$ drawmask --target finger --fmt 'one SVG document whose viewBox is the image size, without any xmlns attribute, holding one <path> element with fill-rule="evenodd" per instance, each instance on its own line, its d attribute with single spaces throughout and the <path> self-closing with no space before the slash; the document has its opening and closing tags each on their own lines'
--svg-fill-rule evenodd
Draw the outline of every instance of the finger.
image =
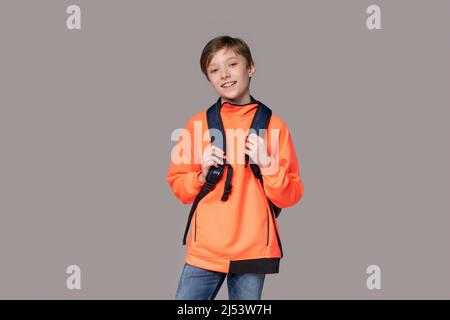
<svg viewBox="0 0 450 320">
<path fill-rule="evenodd" d="M 203 168 L 208 168 L 212 166 L 213 164 L 214 166 L 214 161 L 210 160 L 209 161 L 205 161 L 203 164 Z"/>
<path fill-rule="evenodd" d="M 256 144 L 254 141 L 250 140 L 246 142 L 246 146 L 255 146 Z"/>
<path fill-rule="evenodd" d="M 223 165 L 224 163 L 223 159 L 221 157 L 215 156 L 213 160 L 217 163 Z"/>
<path fill-rule="evenodd" d="M 214 147 L 210 147 L 204 150 L 206 151 L 203 154 L 203 158 L 206 158 L 212 156 L 210 155 L 222 157 L 224 156 L 223 151 L 222 151 L 219 149 L 214 149 Z"/>
<path fill-rule="evenodd" d="M 212 151 L 212 147 L 211 146 L 207 146 L 209 147 L 206 147 L 202 155 L 204 157 L 208 156 L 210 155 Z"/>
<path fill-rule="evenodd" d="M 220 158 L 226 158 L 226 157 L 225 153 L 221 152 L 223 153 L 218 153 L 220 154 L 216 153 L 214 155 Z"/>
<path fill-rule="evenodd" d="M 250 149 L 251 150 L 256 149 L 257 147 L 257 145 L 255 144 L 250 143 L 246 143 L 245 147 Z"/>
<path fill-rule="evenodd" d="M 216 146 L 212 146 L 213 155 L 214 154 L 223 155 L 224 153 L 224 151 Z"/>
<path fill-rule="evenodd" d="M 248 137 L 250 138 L 248 140 L 254 143 L 258 143 L 258 140 L 259 142 L 261 137 L 255 134 L 252 135 Z"/>
<path fill-rule="evenodd" d="M 219 157 L 214 155 L 211 155 L 207 157 L 206 156 L 205 161 L 211 161 L 211 160 L 223 165 L 223 159 Z"/>
<path fill-rule="evenodd" d="M 258 137 L 257 139 L 256 135 L 252 135 L 254 136 L 249 137 L 248 142 L 253 143 L 251 144 L 256 144 L 258 141 Z"/>
<path fill-rule="evenodd" d="M 226 157 L 225 155 L 221 155 L 213 154 L 215 155 L 211 155 L 207 156 L 210 158 L 214 158 L 219 160 L 223 162 Z"/>
<path fill-rule="evenodd" d="M 212 159 L 208 161 L 208 165 L 209 167 L 213 166 L 217 168 L 220 163 L 219 163 L 213 159 Z"/>
<path fill-rule="evenodd" d="M 258 139 L 259 143 L 263 144 L 264 142 L 265 144 L 266 138 L 259 136 L 258 135 Z"/>
</svg>

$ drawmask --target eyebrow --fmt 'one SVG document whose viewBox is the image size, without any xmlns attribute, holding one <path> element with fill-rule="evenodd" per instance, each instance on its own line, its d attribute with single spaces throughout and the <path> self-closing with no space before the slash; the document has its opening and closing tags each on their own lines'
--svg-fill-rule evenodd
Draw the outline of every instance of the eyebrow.
<svg viewBox="0 0 450 320">
<path fill-rule="evenodd" d="M 233 59 L 238 59 L 237 55 L 236 57 L 231 57 L 226 59 L 225 61 L 227 61 Z M 216 65 L 216 63 L 210 63 L 208 67 L 211 67 Z"/>
</svg>

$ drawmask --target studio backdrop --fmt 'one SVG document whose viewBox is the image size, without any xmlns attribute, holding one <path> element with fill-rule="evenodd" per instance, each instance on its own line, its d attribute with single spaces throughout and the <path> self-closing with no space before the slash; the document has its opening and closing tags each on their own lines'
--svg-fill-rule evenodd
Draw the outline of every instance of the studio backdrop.
<svg viewBox="0 0 450 320">
<path fill-rule="evenodd" d="M 218 97 L 202 73 L 199 62 L 202 49 L 211 38 L 222 35 L 241 38 L 250 46 L 257 71 L 251 81 L 251 95 L 270 106 L 287 124 L 295 146 L 305 193 L 298 205 L 283 210 L 278 220 L 285 255 L 278 274 L 267 275 L 262 299 L 337 299 L 450 298 L 449 214 L 450 151 L 449 147 L 450 21 L 450 1 L 330 1 L 211 1 L 1 0 L 0 11 L 0 299 L 173 299 L 184 260 L 185 248 L 181 241 L 190 206 L 177 201 L 166 180 L 173 145 L 172 131 L 183 128 L 190 116 L 207 109 Z M 226 285 L 217 298 L 226 299 Z"/>
</svg>

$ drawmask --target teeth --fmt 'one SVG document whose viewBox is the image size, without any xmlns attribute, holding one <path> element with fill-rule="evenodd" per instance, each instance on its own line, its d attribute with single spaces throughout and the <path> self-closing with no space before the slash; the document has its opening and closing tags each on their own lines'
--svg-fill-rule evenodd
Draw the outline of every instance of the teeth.
<svg viewBox="0 0 450 320">
<path fill-rule="evenodd" d="M 235 84 L 235 82 L 229 82 L 231 83 L 227 83 L 222 86 L 226 88 L 231 86 Z"/>
</svg>

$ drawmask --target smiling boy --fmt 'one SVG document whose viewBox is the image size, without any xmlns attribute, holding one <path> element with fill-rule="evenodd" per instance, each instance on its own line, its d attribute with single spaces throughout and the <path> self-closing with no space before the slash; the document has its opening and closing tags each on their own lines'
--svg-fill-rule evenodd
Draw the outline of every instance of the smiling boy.
<svg viewBox="0 0 450 320">
<path fill-rule="evenodd" d="M 259 182 L 248 165 L 238 159 L 242 146 L 234 142 L 236 135 L 229 135 L 229 130 L 244 130 L 248 133 L 255 115 L 262 104 L 250 95 L 250 82 L 256 70 L 249 48 L 243 40 L 226 36 L 220 36 L 209 41 L 203 50 L 200 60 L 201 69 L 219 97 L 216 104 L 219 108 L 220 118 L 224 131 L 226 128 L 227 153 L 206 141 L 201 141 L 203 153 L 193 155 L 198 160 L 191 163 L 176 163 L 172 161 L 167 176 L 167 180 L 175 195 L 184 203 L 196 203 L 190 235 L 187 244 L 187 252 L 184 265 L 176 293 L 176 299 L 190 300 L 201 299 L 213 300 L 227 277 L 229 299 L 261 300 L 265 274 L 278 273 L 280 260 L 283 255 L 278 225 L 271 208 L 272 204 L 279 208 L 285 208 L 295 205 L 301 198 L 304 192 L 294 147 L 289 131 L 284 121 L 275 115 L 271 116 L 267 126 L 267 132 L 277 131 L 276 139 L 269 133 L 265 138 L 251 132 L 245 143 L 244 155 L 259 167 L 262 176 Z M 210 169 L 225 165 L 227 169 L 223 175 L 227 177 L 220 180 L 208 194 L 198 203 L 194 202 L 204 186 Z M 207 112 L 202 111 L 189 119 L 185 128 L 190 133 L 189 137 L 194 137 L 194 125 L 200 123 L 203 133 L 209 134 Z M 191 140 L 189 146 L 193 146 L 198 142 Z"/>
</svg>

